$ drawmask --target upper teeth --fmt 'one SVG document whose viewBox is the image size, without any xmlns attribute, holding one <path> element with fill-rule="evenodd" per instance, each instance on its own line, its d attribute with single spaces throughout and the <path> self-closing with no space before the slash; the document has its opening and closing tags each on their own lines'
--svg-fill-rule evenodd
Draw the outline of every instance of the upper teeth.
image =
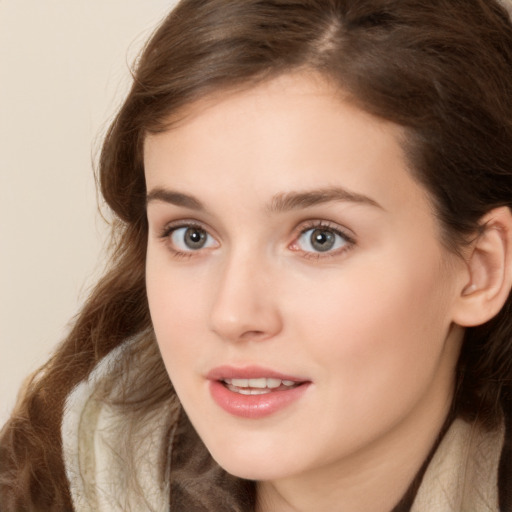
<svg viewBox="0 0 512 512">
<path fill-rule="evenodd" d="M 292 386 L 296 384 L 296 382 L 289 380 L 285 380 L 273 378 L 264 378 L 242 379 L 223 379 L 226 384 L 241 388 L 262 388 L 260 389 L 268 388 L 272 389 L 277 388 L 282 385 L 287 386 Z"/>
</svg>

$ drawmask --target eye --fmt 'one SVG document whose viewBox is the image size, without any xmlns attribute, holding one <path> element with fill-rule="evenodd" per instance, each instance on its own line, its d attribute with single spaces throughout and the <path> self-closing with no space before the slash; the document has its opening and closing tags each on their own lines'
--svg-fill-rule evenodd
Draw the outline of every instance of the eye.
<svg viewBox="0 0 512 512">
<path fill-rule="evenodd" d="M 348 236 L 347 236 L 340 231 L 331 227 L 318 226 L 302 231 L 296 242 L 294 244 L 294 248 L 309 253 L 321 253 L 334 252 L 349 246 L 353 243 Z"/>
<path fill-rule="evenodd" d="M 216 246 L 216 240 L 203 229 L 196 226 L 181 226 L 183 227 L 172 228 L 171 232 L 168 234 L 171 244 L 176 251 L 187 252 L 198 251 L 198 250 Z"/>
</svg>

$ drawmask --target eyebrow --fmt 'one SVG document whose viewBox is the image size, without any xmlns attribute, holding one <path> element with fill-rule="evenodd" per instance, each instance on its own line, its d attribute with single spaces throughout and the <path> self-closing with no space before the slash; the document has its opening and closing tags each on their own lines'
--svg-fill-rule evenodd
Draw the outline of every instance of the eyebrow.
<svg viewBox="0 0 512 512">
<path fill-rule="evenodd" d="M 146 205 L 154 201 L 159 201 L 200 211 L 204 211 L 205 209 L 202 203 L 197 199 L 190 195 L 162 188 L 155 188 L 148 193 L 146 197 Z"/>
<path fill-rule="evenodd" d="M 268 213 L 280 213 L 288 211 L 311 207 L 317 205 L 336 201 L 356 203 L 384 209 L 381 205 L 371 198 L 367 196 L 344 189 L 340 187 L 329 187 L 301 192 L 290 192 L 278 194 L 273 197 L 267 207 Z M 202 203 L 196 198 L 190 195 L 183 193 L 158 187 L 150 191 L 147 195 L 146 200 L 146 205 L 153 201 L 159 201 L 199 211 L 205 211 L 206 209 Z"/>
<path fill-rule="evenodd" d="M 317 205 L 336 201 L 357 203 L 379 208 L 384 209 L 381 205 L 371 198 L 361 194 L 353 192 L 341 187 L 330 187 L 301 192 L 289 192 L 276 195 L 272 200 L 268 208 L 268 212 L 282 212 L 311 207 Z"/>
</svg>

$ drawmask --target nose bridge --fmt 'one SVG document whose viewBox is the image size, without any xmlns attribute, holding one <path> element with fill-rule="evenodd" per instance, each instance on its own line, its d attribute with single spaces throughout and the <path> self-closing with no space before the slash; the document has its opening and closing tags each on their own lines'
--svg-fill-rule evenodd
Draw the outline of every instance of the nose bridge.
<svg viewBox="0 0 512 512">
<path fill-rule="evenodd" d="M 217 281 L 217 289 L 212 303 L 210 321 L 211 329 L 224 339 L 235 341 L 252 338 L 267 338 L 276 334 L 281 328 L 281 319 L 277 300 L 271 289 L 273 271 L 272 273 L 271 266 L 263 255 L 246 249 L 238 249 L 231 252 L 224 262 Z"/>
</svg>

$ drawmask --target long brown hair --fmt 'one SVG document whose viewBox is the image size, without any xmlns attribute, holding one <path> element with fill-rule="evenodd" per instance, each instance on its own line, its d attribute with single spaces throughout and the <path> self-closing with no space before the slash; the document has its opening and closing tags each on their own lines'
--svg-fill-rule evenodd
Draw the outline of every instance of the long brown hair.
<svg viewBox="0 0 512 512">
<path fill-rule="evenodd" d="M 478 220 L 494 206 L 512 206 L 512 27 L 506 9 L 496 0 L 258 0 L 182 0 L 155 32 L 136 64 L 132 89 L 106 135 L 99 163 L 99 182 L 102 195 L 115 214 L 113 258 L 109 269 L 90 296 L 66 340 L 32 381 L 1 436 L 0 504 L 3 510 L 59 510 L 71 507 L 61 453 L 60 425 L 65 398 L 76 383 L 85 378 L 104 356 L 128 337 L 141 332 L 149 333 L 141 338 L 152 351 L 143 394 L 126 399 L 125 407 L 138 408 L 143 418 L 144 411 L 154 408 L 173 392 L 152 337 L 144 280 L 147 227 L 145 204 L 146 196 L 142 150 L 146 133 L 166 130 L 171 116 L 190 103 L 214 91 L 246 87 L 278 75 L 299 70 L 314 70 L 337 85 L 355 104 L 370 113 L 403 126 L 408 136 L 404 146 L 415 176 L 430 192 L 443 233 L 443 240 L 453 251 L 478 229 Z M 457 372 L 456 414 L 468 419 L 477 418 L 491 428 L 510 399 L 512 387 L 512 305 L 510 297 L 500 314 L 483 326 L 468 329 Z"/>
</svg>

